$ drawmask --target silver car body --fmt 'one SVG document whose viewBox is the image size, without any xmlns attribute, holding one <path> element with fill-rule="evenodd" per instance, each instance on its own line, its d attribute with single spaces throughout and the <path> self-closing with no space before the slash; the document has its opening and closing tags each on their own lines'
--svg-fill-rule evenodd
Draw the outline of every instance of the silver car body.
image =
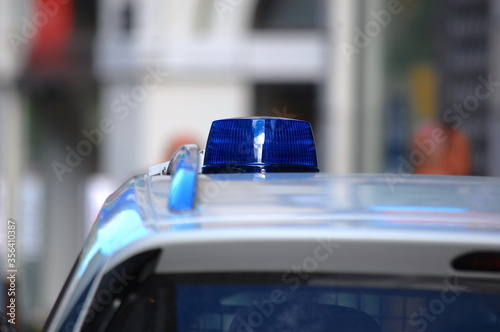
<svg viewBox="0 0 500 332">
<path fill-rule="evenodd" d="M 296 277 L 325 273 L 371 279 L 370 284 L 389 283 L 395 288 L 399 285 L 414 286 L 430 280 L 429 287 L 439 289 L 439 283 L 453 283 L 454 277 L 476 282 L 478 289 L 488 292 L 500 290 L 500 273 L 480 270 L 458 270 L 451 265 L 456 258 L 473 252 L 500 252 L 500 178 L 400 175 L 333 175 L 317 173 L 258 173 L 254 174 L 231 174 L 197 175 L 195 190 L 196 204 L 194 210 L 181 213 L 168 209 L 174 175 L 137 176 L 128 181 L 106 201 L 46 327 L 47 331 L 81 330 L 97 296 L 105 275 L 120 264 L 141 253 L 159 249 L 159 256 L 154 266 L 153 274 L 260 273 L 280 273 L 284 284 L 300 285 L 303 280 Z M 112 292 L 122 290 L 116 282 L 107 286 Z M 127 283 L 127 274 L 118 278 L 122 286 Z"/>
</svg>

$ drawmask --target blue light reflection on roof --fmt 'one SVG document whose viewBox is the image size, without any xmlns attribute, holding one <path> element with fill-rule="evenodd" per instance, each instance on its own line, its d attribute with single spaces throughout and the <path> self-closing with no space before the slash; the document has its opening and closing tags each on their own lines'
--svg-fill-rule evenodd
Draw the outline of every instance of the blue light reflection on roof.
<svg viewBox="0 0 500 332">
<path fill-rule="evenodd" d="M 137 205 L 136 195 L 135 190 L 135 183 L 131 183 L 125 183 L 130 185 L 128 186 L 124 186 L 109 196 L 99 213 L 97 217 L 97 222 L 102 226 L 108 222 L 110 218 L 114 217 L 115 211 L 117 208 L 123 210 L 123 206 L 126 205 L 130 206 L 132 208 Z"/>
<path fill-rule="evenodd" d="M 115 216 L 116 221 L 105 226 L 99 231 L 97 238 L 96 245 L 101 248 L 102 253 L 105 255 L 109 255 L 116 251 L 117 248 L 122 248 L 140 238 L 147 236 L 151 232 L 144 228 L 140 214 L 133 210 L 127 210 L 121 212 Z"/>
<path fill-rule="evenodd" d="M 139 179 L 130 179 L 108 198 L 100 212 L 87 240 L 86 246 L 82 252 L 82 261 L 77 274 L 80 277 L 84 272 L 88 270 L 95 256 L 104 257 L 109 255 L 125 244 L 131 243 L 136 240 L 147 235 L 149 232 L 143 225 L 143 217 L 140 212 L 137 200 L 137 192 L 136 181 Z"/>
<path fill-rule="evenodd" d="M 172 226 L 172 230 L 175 231 L 182 231 L 191 230 L 195 229 L 200 228 L 200 225 L 197 223 L 190 222 L 186 222 L 186 223 L 173 224 Z"/>
<path fill-rule="evenodd" d="M 455 207 L 450 207 L 428 206 L 372 206 L 371 209 L 376 211 L 391 212 L 389 211 L 400 212 L 424 212 L 432 213 L 430 212 L 445 213 L 460 213 L 467 212 L 467 209 L 463 208 Z"/>
<path fill-rule="evenodd" d="M 413 229 L 423 229 L 446 230 L 452 229 L 457 230 L 470 230 L 469 224 L 460 224 L 447 222 L 425 221 L 408 221 L 380 220 L 376 220 L 372 223 L 376 226 L 390 228 Z"/>
<path fill-rule="evenodd" d="M 431 221 L 425 220 L 407 220 L 406 218 L 403 220 L 378 220 L 374 221 L 375 225 L 383 227 L 409 228 L 444 229 L 448 229 L 452 228 L 458 230 L 466 230 L 470 228 L 469 225 L 446 222 Z M 455 207 L 423 206 L 378 206 L 371 206 L 371 210 L 389 213 L 393 212 L 396 214 L 403 214 L 422 213 L 426 214 L 430 213 L 445 214 L 451 214 L 464 213 L 468 211 L 466 208 Z"/>
</svg>

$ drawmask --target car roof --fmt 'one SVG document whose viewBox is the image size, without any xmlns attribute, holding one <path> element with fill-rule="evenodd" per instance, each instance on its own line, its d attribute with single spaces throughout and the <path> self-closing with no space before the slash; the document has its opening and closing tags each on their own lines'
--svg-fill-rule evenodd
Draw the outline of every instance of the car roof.
<svg viewBox="0 0 500 332">
<path fill-rule="evenodd" d="M 440 276 L 457 272 L 451 269 L 451 261 L 458 256 L 477 250 L 500 250 L 500 178 L 403 175 L 391 178 L 397 175 L 336 175 L 317 173 L 257 173 L 253 174 L 228 174 L 198 175 L 194 191 L 198 202 L 192 211 L 182 212 L 168 210 L 173 180 L 171 176 L 136 176 L 128 181 L 108 198 L 100 212 L 74 269 L 63 303 L 67 308 L 90 283 L 95 285 L 105 273 L 125 260 L 150 250 L 163 249 L 156 268 L 157 273 L 286 271 L 304 257 L 303 263 L 322 248 L 336 257 L 333 261 L 324 263 L 319 271 L 330 272 Z M 464 273 L 485 278 L 497 278 L 498 274 Z"/>
<path fill-rule="evenodd" d="M 249 241 L 253 242 L 274 241 L 296 241 L 313 240 L 321 236 L 348 239 L 359 242 L 377 241 L 395 244 L 399 242 L 426 243 L 440 247 L 445 243 L 452 243 L 457 246 L 467 243 L 467 248 L 500 248 L 500 207 L 497 203 L 500 192 L 500 178 L 406 175 L 397 181 L 387 179 L 387 175 L 342 175 L 299 173 L 276 173 L 272 174 L 237 174 L 199 175 L 195 189 L 198 202 L 195 209 L 186 213 L 173 212 L 167 208 L 172 180 L 170 176 L 138 176 L 129 180 L 106 201 L 92 230 L 82 255 L 81 273 L 93 273 L 86 270 L 90 260 L 107 261 L 108 265 L 152 247 L 156 248 L 191 243 Z"/>
<path fill-rule="evenodd" d="M 97 219 L 86 246 L 87 250 L 100 251 L 109 255 L 122 249 L 138 239 L 163 234 L 174 236 L 183 232 L 183 237 L 196 233 L 197 238 L 212 237 L 214 230 L 243 230 L 273 229 L 274 236 L 279 237 L 279 233 L 288 230 L 347 231 L 355 237 L 368 237 L 368 232 L 391 233 L 403 231 L 404 236 L 409 239 L 427 238 L 431 233 L 452 234 L 456 237 L 460 234 L 462 239 L 475 237 L 478 242 L 483 237 L 500 236 L 500 206 L 497 201 L 500 196 L 500 178 L 407 175 L 398 182 L 388 179 L 386 175 L 337 175 L 305 173 L 277 173 L 273 174 L 237 174 L 199 175 L 196 189 L 197 203 L 195 209 L 186 213 L 177 213 L 168 209 L 171 176 L 138 176 L 131 179 L 107 199 Z"/>
<path fill-rule="evenodd" d="M 197 189 L 198 206 L 191 214 L 174 214 L 167 209 L 170 180 L 166 177 L 153 177 L 144 179 L 149 185 L 149 196 L 152 200 L 143 203 L 144 209 L 150 209 L 154 212 L 153 216 L 159 224 L 177 223 L 181 220 L 205 227 L 244 225 L 248 227 L 268 225 L 294 226 L 299 224 L 310 225 L 314 223 L 330 227 L 368 227 L 372 228 L 385 227 L 445 228 L 457 230 L 464 229 L 471 231 L 500 231 L 500 178 L 406 175 L 402 178 L 395 175 L 336 175 L 317 173 L 272 173 L 264 175 L 258 174 L 224 174 L 199 177 Z"/>
</svg>

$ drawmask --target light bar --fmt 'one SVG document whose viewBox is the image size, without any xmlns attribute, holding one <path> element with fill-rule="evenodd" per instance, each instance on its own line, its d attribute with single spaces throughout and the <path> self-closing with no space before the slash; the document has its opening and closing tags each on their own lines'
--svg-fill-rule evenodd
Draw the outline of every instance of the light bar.
<svg viewBox="0 0 500 332">
<path fill-rule="evenodd" d="M 218 173 L 244 173 L 267 172 L 318 172 L 315 143 L 310 123 L 305 121 L 282 118 L 254 117 L 250 118 L 238 118 L 218 120 L 213 122 L 209 135 L 205 152 L 204 164 L 201 172 L 205 174 Z"/>
</svg>

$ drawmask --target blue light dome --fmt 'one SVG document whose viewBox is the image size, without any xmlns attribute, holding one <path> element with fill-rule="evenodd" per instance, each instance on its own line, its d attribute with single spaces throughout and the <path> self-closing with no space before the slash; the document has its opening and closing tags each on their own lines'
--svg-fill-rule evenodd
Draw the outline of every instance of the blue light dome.
<svg viewBox="0 0 500 332">
<path fill-rule="evenodd" d="M 238 118 L 218 120 L 213 122 L 210 131 L 205 152 L 204 163 L 201 173 L 241 173 L 270 172 L 318 172 L 315 143 L 310 123 L 305 121 L 283 118 L 253 117 L 251 118 Z"/>
</svg>

